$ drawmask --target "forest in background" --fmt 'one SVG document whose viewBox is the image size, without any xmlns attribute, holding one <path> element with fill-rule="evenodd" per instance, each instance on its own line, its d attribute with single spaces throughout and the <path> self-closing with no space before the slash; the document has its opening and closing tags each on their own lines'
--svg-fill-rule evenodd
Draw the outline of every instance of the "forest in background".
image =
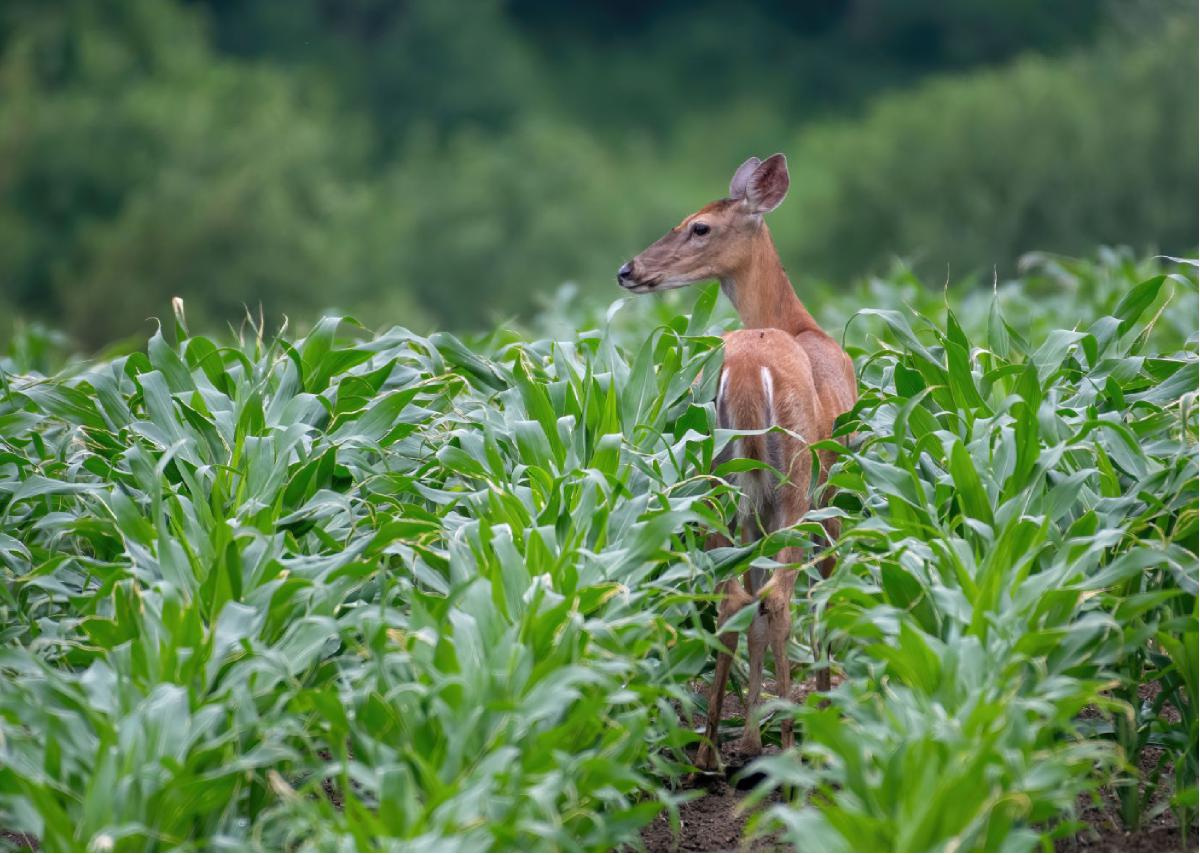
<svg viewBox="0 0 1200 855">
<path fill-rule="evenodd" d="M 527 317 L 565 281 L 576 281 L 584 300 L 616 296 L 612 270 L 687 212 L 721 194 L 732 168 L 749 154 L 787 153 L 793 176 L 792 195 L 772 220 L 786 265 L 804 295 L 906 261 L 929 280 L 964 287 L 1013 274 L 1028 250 L 1084 254 L 1100 244 L 1127 244 L 1139 251 L 1192 252 L 1197 237 L 1195 6 L 1171 0 L 1148 2 L 1033 2 L 841 0 L 819 3 L 630 2 L 303 0 L 11 0 L 0 7 L 0 319 L 0 340 L 30 320 L 64 331 L 86 351 L 148 331 L 174 295 L 185 297 L 194 326 L 219 329 L 260 307 L 270 322 L 286 314 L 302 325 L 327 308 L 353 312 L 368 324 L 476 330 L 504 317 Z"/>
<path fill-rule="evenodd" d="M 635 851 L 782 848 L 822 851 L 1198 851 L 1198 437 L 1195 7 L 1165 0 L 565 3 L 488 0 L 0 0 L 0 791 L 0 851 Z M 736 537 L 737 474 L 774 467 L 738 457 L 714 405 L 725 332 L 739 322 L 715 285 L 622 300 L 613 269 L 688 212 L 722 192 L 736 163 L 777 150 L 788 153 L 793 190 L 770 220 L 798 291 L 855 362 L 859 400 L 816 448 L 833 453 L 821 508 L 759 540 Z M 760 611 L 753 602 L 722 624 L 714 594 L 728 580 L 786 559 L 804 550 L 786 659 L 796 693 L 764 683 L 763 758 L 748 764 L 737 747 L 746 705 L 731 703 L 717 733 L 729 777 L 692 779 L 716 652 Z M 739 648 L 730 674 L 743 698 L 749 658 Z M 819 693 L 811 677 L 828 663 L 836 686 Z M 778 753 L 789 722 L 798 744 Z M 820 521 L 841 520 L 833 543 Z"/>
</svg>

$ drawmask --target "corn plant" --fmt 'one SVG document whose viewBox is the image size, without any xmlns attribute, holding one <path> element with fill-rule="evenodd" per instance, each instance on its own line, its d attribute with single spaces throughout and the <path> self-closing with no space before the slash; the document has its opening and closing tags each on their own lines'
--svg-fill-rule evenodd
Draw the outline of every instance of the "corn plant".
<svg viewBox="0 0 1200 855">
<path fill-rule="evenodd" d="M 864 850 L 1027 849 L 1071 831 L 1074 800 L 1101 781 L 1116 780 L 1131 828 L 1141 813 L 1133 763 L 1145 744 L 1167 745 L 1181 785 L 1177 803 L 1186 829 L 1194 807 L 1197 518 L 1197 364 L 1194 336 L 1185 350 L 1161 354 L 1145 352 L 1154 324 L 1139 321 L 1167 287 L 1193 292 L 1194 279 L 1159 273 L 1129 288 L 1108 315 L 1029 343 L 992 303 L 984 342 L 973 343 L 948 307 L 945 326 L 893 310 L 863 310 L 886 325 L 887 334 L 862 364 L 863 398 L 841 427 L 862 440 L 854 451 L 835 441 L 843 460 L 833 477 L 846 518 L 838 571 L 816 587 L 817 620 L 836 645 L 847 677 L 824 708 L 815 703 L 793 712 L 805 735 L 798 752 L 761 763 L 771 782 L 795 786 L 797 800 L 771 812 L 798 848 Z M 1108 713 L 1111 738 L 1079 717 L 1088 705 Z M 1149 678 L 1163 681 L 1157 699 L 1143 705 L 1137 691 Z M 1165 702 L 1174 703 L 1183 720 L 1171 726 L 1161 714 Z"/>
<path fill-rule="evenodd" d="M 482 356 L 447 334 L 424 339 L 398 327 L 374 338 L 357 335 L 350 320 L 326 318 L 298 342 L 252 329 L 231 346 L 189 334 L 180 309 L 172 345 L 160 331 L 142 352 L 54 376 L 6 373 L 0 405 L 4 645 L 0 658 L 0 826 L 34 834 L 44 848 L 607 848 L 627 842 L 671 797 L 658 781 L 678 772 L 690 734 L 673 713 L 712 642 L 699 611 L 715 584 L 693 524 L 716 525 L 721 486 L 699 477 L 712 461 L 711 388 L 719 353 L 699 317 L 654 331 L 634 356 L 597 334 L 571 342 L 495 340 Z"/>
<path fill-rule="evenodd" d="M 555 309 L 539 322 L 552 336 L 502 330 L 471 340 L 394 328 L 373 335 L 348 318 L 323 318 L 302 337 L 250 324 L 226 340 L 189 332 L 182 310 L 140 350 L 68 362 L 53 334 L 29 330 L 0 362 L 0 830 L 34 835 L 42 849 L 608 850 L 638 844 L 638 829 L 682 799 L 697 687 L 715 647 L 714 594 L 720 581 L 818 528 L 814 518 L 764 541 L 704 553 L 704 533 L 723 528 L 736 494 L 711 464 L 728 435 L 716 430 L 712 402 L 724 315 L 710 286 L 682 316 L 678 299 L 653 308 Z M 925 290 L 905 271 L 829 298 L 825 311 L 855 318 L 844 331 L 858 361 L 863 399 L 839 426 L 835 513 L 845 517 L 837 571 L 806 594 L 796 661 L 814 660 L 802 639 L 818 634 L 844 678 L 825 703 L 775 707 L 799 722 L 799 748 L 761 761 L 768 785 L 789 784 L 795 797 L 769 814 L 798 848 L 1026 848 L 1044 846 L 1077 828 L 1076 798 L 1115 785 L 1131 824 L 1158 807 L 1137 786 L 1137 751 L 1162 747 L 1182 824 L 1193 821 L 1196 795 L 1196 280 L 1187 268 L 1112 252 L 1093 262 L 1040 258 L 1025 279 L 961 301 Z"/>
</svg>

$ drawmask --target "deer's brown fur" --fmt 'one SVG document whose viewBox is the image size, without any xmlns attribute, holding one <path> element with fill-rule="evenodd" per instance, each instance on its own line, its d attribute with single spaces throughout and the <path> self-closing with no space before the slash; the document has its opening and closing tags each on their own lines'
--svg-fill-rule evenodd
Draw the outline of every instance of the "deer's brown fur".
<svg viewBox="0 0 1200 855">
<path fill-rule="evenodd" d="M 777 153 L 763 162 L 753 157 L 737 170 L 730 185 L 730 196 L 701 208 L 632 260 L 617 274 L 620 285 L 635 293 L 651 293 L 716 279 L 738 312 L 745 328 L 726 334 L 716 407 L 721 428 L 760 431 L 777 425 L 787 430 L 737 438 L 729 454 L 761 460 L 787 475 L 783 482 L 767 470 L 736 475 L 743 497 L 736 520 L 744 538 L 751 539 L 798 522 L 809 509 L 812 466 L 809 443 L 830 437 L 834 420 L 853 406 L 858 394 L 852 361 L 836 341 L 822 330 L 797 296 L 781 264 L 763 215 L 780 205 L 789 182 L 785 157 Z M 757 715 L 766 646 L 773 650 L 779 695 L 787 698 L 792 680 L 786 649 L 791 630 L 790 609 L 801 556 L 799 548 L 788 547 L 776 559 L 784 565 L 769 574 L 754 570 L 723 585 L 717 626 L 757 599 L 761 606 L 748 631 L 749 667 L 748 712 L 740 749 L 748 754 L 762 751 Z M 723 632 L 710 697 L 706 734 L 696 758 L 696 766 L 712 769 L 718 765 L 717 732 L 736 633 Z M 835 519 L 823 523 L 831 543 L 839 535 Z M 822 452 L 819 461 L 822 482 L 832 461 Z M 783 746 L 792 745 L 790 722 L 783 722 Z M 828 689 L 828 670 L 818 672 L 818 689 Z M 708 539 L 709 549 L 727 543 L 715 532 Z M 827 576 L 833 559 L 824 559 L 820 568 Z"/>
</svg>

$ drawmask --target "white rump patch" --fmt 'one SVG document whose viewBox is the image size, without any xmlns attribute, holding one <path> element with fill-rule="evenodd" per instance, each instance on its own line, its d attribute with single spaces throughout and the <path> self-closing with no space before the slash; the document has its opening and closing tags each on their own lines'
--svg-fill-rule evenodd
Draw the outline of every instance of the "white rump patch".
<svg viewBox="0 0 1200 855">
<path fill-rule="evenodd" d="M 760 367 L 760 373 L 762 381 L 768 418 L 768 424 L 763 427 L 768 427 L 774 424 L 776 419 L 773 397 L 773 383 L 772 376 L 768 367 L 764 365 Z"/>
</svg>

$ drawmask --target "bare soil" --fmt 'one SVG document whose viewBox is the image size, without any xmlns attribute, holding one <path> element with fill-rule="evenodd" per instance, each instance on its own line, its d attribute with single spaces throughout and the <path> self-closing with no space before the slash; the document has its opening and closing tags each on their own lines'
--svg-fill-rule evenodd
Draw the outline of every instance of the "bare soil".
<svg viewBox="0 0 1200 855">
<path fill-rule="evenodd" d="M 744 801 L 755 782 L 747 780 L 742 774 L 746 765 L 753 759 L 740 756 L 726 736 L 720 748 L 725 774 L 706 779 L 698 779 L 691 788 L 703 788 L 703 795 L 679 807 L 680 827 L 678 835 L 672 829 L 668 814 L 664 811 L 642 830 L 641 837 L 646 850 L 652 852 L 790 851 L 774 834 L 753 838 L 746 837 L 745 828 L 750 817 L 782 801 L 780 793 L 774 793 L 751 809 L 744 809 Z M 741 697 L 732 692 L 726 697 L 722 711 L 722 719 L 745 719 L 745 708 Z M 802 703 L 815 688 L 814 679 L 793 683 L 792 700 Z M 773 681 L 764 681 L 764 695 L 772 695 L 776 689 Z M 768 746 L 763 751 L 768 754 L 778 752 L 778 747 Z M 701 683 L 694 687 L 700 691 L 707 691 Z M 698 727 L 703 721 L 699 718 L 692 723 Z"/>
<path fill-rule="evenodd" d="M 647 852 L 768 852 L 793 851 L 774 834 L 748 839 L 744 832 L 749 817 L 782 801 L 778 792 L 749 810 L 743 808 L 747 792 L 734 784 L 748 759 L 736 754 L 728 740 L 720 747 L 726 775 L 691 785 L 703 789 L 704 794 L 680 807 L 680 829 L 676 835 L 665 810 L 642 831 L 641 840 Z M 1197 852 L 1197 830 L 1194 826 L 1183 836 L 1174 814 L 1167 809 L 1146 820 L 1137 832 L 1125 832 L 1121 819 L 1119 801 L 1111 786 L 1100 789 L 1098 801 L 1082 795 L 1078 804 L 1078 817 L 1087 826 L 1075 835 L 1056 842 L 1055 852 Z M 1169 764 L 1161 773 L 1154 802 L 1161 806 L 1168 804 L 1173 793 L 1173 775 Z M 1144 779 L 1152 773 L 1162 751 L 1147 747 L 1138 760 Z M 744 718 L 745 710 L 738 696 L 731 693 L 726 699 L 722 719 Z M 811 679 L 794 685 L 793 700 L 801 703 L 816 687 Z M 1157 684 L 1150 683 L 1140 690 L 1144 699 L 1158 693 Z M 1162 713 L 1169 720 L 1178 721 L 1178 714 L 1167 706 Z M 1100 717 L 1100 711 L 1090 707 L 1082 717 Z M 767 747 L 766 754 L 779 750 Z M 763 688 L 774 689 L 769 682 Z"/>
<path fill-rule="evenodd" d="M 774 835 L 748 840 L 744 835 L 748 815 L 739 809 L 747 793 L 732 787 L 725 779 L 713 783 L 706 793 L 698 799 L 684 804 L 680 809 L 680 832 L 677 838 L 664 811 L 641 832 L 643 846 L 649 852 L 689 852 L 780 851 L 780 843 Z M 762 809 L 772 802 L 766 802 L 757 809 Z M 778 801 L 777 795 L 772 801 Z"/>
<path fill-rule="evenodd" d="M 1121 819 L 1119 798 L 1112 787 L 1101 787 L 1096 801 L 1086 796 L 1080 796 L 1077 809 L 1080 820 L 1086 824 L 1085 828 L 1072 837 L 1060 839 L 1056 844 L 1057 852 L 1198 852 L 1197 828 L 1194 824 L 1186 834 L 1182 833 L 1175 814 L 1166 808 L 1173 792 L 1173 774 L 1169 764 L 1164 769 L 1153 801 L 1161 811 L 1158 815 L 1144 819 L 1140 830 L 1127 833 Z M 1144 777 L 1151 775 L 1161 755 L 1161 749 L 1146 748 L 1138 762 Z"/>
<path fill-rule="evenodd" d="M 0 830 L 0 846 L 7 851 L 28 852 L 39 851 L 39 841 L 32 835 L 4 830 Z"/>
<path fill-rule="evenodd" d="M 1120 799 L 1112 786 L 1101 787 L 1095 800 L 1087 796 L 1081 796 L 1077 804 L 1078 817 L 1087 826 L 1075 835 L 1056 841 L 1056 852 L 1198 852 L 1197 828 L 1195 824 L 1183 834 L 1176 816 L 1168 807 L 1174 792 L 1174 769 L 1168 762 L 1162 769 L 1151 801 L 1152 809 L 1160 811 L 1157 815 L 1144 818 L 1142 825 L 1137 831 L 1127 832 L 1121 818 Z M 1144 798 L 1147 785 L 1163 753 L 1160 748 L 1146 747 L 1137 759 L 1142 778 L 1139 794 Z M 1161 689 L 1157 680 L 1141 685 L 1138 692 L 1144 701 L 1154 698 Z M 1179 723 L 1179 713 L 1169 704 L 1165 704 L 1161 714 L 1168 722 Z M 1103 714 L 1092 706 L 1083 711 L 1081 718 L 1099 718 Z"/>
</svg>

